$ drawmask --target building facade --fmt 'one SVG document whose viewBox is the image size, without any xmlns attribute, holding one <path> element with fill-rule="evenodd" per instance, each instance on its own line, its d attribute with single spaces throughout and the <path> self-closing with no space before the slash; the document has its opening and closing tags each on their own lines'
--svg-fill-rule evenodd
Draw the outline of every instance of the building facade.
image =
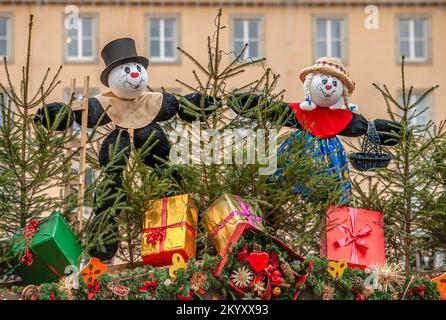
<svg viewBox="0 0 446 320">
<path fill-rule="evenodd" d="M 223 23 L 228 27 L 222 32 L 221 45 L 224 50 L 239 52 L 245 43 L 250 44 L 244 58 L 266 57 L 266 66 L 280 74 L 279 89 L 285 89 L 286 101 L 303 101 L 302 85 L 297 76 L 301 69 L 312 64 L 319 56 L 331 56 L 341 58 L 357 86 L 351 101 L 359 105 L 361 113 L 370 118 L 384 117 L 386 112 L 384 100 L 371 83 L 388 84 L 392 93 L 401 94 L 400 63 L 402 53 L 407 57 L 407 80 L 415 89 L 415 96 L 433 85 L 439 84 L 440 88 L 418 109 L 428 107 L 428 112 L 415 120 L 422 125 L 429 120 L 440 121 L 446 108 L 441 103 L 446 100 L 445 76 L 446 70 L 446 0 L 431 1 L 425 0 L 411 1 L 387 0 L 376 1 L 373 7 L 368 1 L 358 0 L 345 1 L 311 0 L 196 0 L 118 1 L 114 0 L 90 1 L 71 0 L 11 1 L 2 0 L 0 4 L 0 56 L 6 56 L 12 71 L 13 80 L 18 83 L 26 52 L 28 17 L 34 13 L 35 23 L 32 47 L 33 89 L 38 85 L 47 66 L 56 71 L 59 65 L 63 65 L 61 76 L 62 83 L 52 94 L 54 100 L 67 99 L 70 78 L 77 78 L 80 85 L 85 74 L 91 77 L 91 90 L 94 94 L 106 90 L 99 81 L 99 75 L 104 66 L 100 54 L 101 48 L 108 42 L 119 37 L 131 37 L 135 39 L 139 53 L 149 58 L 149 85 L 155 90 L 163 87 L 167 90 L 184 93 L 189 92 L 174 80 L 179 79 L 193 84 L 193 64 L 179 54 L 175 47 L 180 46 L 202 62 L 207 62 L 207 37 L 214 31 L 214 18 L 219 7 L 223 8 Z M 241 78 L 232 80 L 232 86 L 253 80 L 263 72 L 262 66 L 252 66 Z M 0 65 L 0 82 L 5 83 L 4 67 Z"/>
</svg>

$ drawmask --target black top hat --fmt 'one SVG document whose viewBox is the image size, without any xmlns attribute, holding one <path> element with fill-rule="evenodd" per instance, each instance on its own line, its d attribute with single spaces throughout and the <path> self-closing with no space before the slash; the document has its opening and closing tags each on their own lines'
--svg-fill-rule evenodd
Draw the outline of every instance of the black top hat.
<svg viewBox="0 0 446 320">
<path fill-rule="evenodd" d="M 105 45 L 101 52 L 101 55 L 105 63 L 106 67 L 101 74 L 100 80 L 105 86 L 109 87 L 108 82 L 108 76 L 112 69 L 121 64 L 129 62 L 136 62 L 142 64 L 146 69 L 150 61 L 146 58 L 138 55 L 136 49 L 135 41 L 130 38 L 121 38 L 112 41 Z"/>
</svg>

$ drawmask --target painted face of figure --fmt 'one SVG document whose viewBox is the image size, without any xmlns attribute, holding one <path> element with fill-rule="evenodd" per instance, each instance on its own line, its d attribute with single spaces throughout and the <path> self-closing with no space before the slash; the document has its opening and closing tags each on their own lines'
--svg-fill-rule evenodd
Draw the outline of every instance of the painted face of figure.
<svg viewBox="0 0 446 320">
<path fill-rule="evenodd" d="M 344 87 L 342 82 L 337 78 L 333 76 L 322 74 L 315 74 L 312 79 L 310 91 L 311 99 L 317 106 L 322 107 L 329 107 L 335 105 L 341 98 L 343 94 Z"/>
<path fill-rule="evenodd" d="M 108 80 L 109 86 L 114 95 L 120 98 L 127 99 L 133 99 L 137 97 L 145 91 L 148 83 L 148 75 L 146 70 L 142 64 L 136 63 L 126 63 L 113 68 L 109 75 Z"/>
</svg>

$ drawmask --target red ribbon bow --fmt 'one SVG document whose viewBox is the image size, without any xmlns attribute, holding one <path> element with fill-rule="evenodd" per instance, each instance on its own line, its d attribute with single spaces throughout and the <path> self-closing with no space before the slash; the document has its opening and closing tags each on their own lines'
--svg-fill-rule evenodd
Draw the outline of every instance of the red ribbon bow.
<svg viewBox="0 0 446 320">
<path fill-rule="evenodd" d="M 162 241 L 165 237 L 165 227 L 158 227 L 160 228 L 156 228 L 148 230 L 146 234 L 145 233 L 144 238 L 147 244 L 155 245 L 158 242 Z"/>
<path fill-rule="evenodd" d="M 338 226 L 339 229 L 346 234 L 346 238 L 335 241 L 339 246 L 344 247 L 352 244 L 352 248 L 350 262 L 354 264 L 359 264 L 358 250 L 366 250 L 369 248 L 368 244 L 365 240 L 360 238 L 367 236 L 372 232 L 372 228 L 367 224 L 360 229 L 360 230 L 356 232 L 357 214 L 355 210 L 350 210 L 349 213 L 351 224 L 351 228 L 344 224 Z"/>
</svg>

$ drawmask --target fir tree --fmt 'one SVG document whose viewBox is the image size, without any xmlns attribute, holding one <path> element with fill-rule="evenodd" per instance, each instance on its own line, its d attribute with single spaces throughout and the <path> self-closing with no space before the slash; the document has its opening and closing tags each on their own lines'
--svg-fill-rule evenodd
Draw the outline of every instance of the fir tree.
<svg viewBox="0 0 446 320">
<path fill-rule="evenodd" d="M 28 44 L 26 54 L 26 64 L 22 68 L 22 78 L 19 84 L 14 84 L 10 77 L 10 72 L 7 60 L 4 58 L 4 71 L 7 79 L 6 83 L 0 83 L 2 94 L 0 98 L 1 115 L 0 134 L 0 160 L 1 190 L 0 211 L 2 215 L 0 221 L 0 238 L 8 239 L 21 228 L 25 227 L 30 220 L 38 219 L 44 213 L 49 213 L 53 211 L 61 211 L 67 215 L 72 209 L 74 204 L 74 199 L 50 195 L 50 191 L 56 191 L 68 183 L 71 175 L 69 164 L 72 159 L 66 156 L 64 146 L 74 138 L 65 132 L 56 131 L 57 127 L 61 125 L 63 119 L 67 114 L 68 109 L 64 110 L 54 121 L 48 131 L 34 121 L 34 113 L 36 108 L 43 105 L 52 92 L 60 82 L 58 78 L 61 70 L 61 66 L 52 77 L 48 67 L 36 91 L 32 92 L 30 86 L 30 80 L 33 76 L 31 70 L 31 57 L 33 17 L 31 14 L 29 22 Z M 2 252 L 3 258 L 7 257 L 7 252 Z"/>
<path fill-rule="evenodd" d="M 192 194 L 201 213 L 222 193 L 238 194 L 254 203 L 255 209 L 263 213 L 266 224 L 270 230 L 284 238 L 292 245 L 304 253 L 310 250 L 318 250 L 318 240 L 316 236 L 328 205 L 336 202 L 340 198 L 336 188 L 337 183 L 334 178 L 327 175 L 314 175 L 314 172 L 323 170 L 324 164 L 315 161 L 309 147 L 304 140 L 296 142 L 290 153 L 294 155 L 296 161 L 286 162 L 283 155 L 277 158 L 278 166 L 284 166 L 284 176 L 289 177 L 276 182 L 272 177 L 274 171 L 265 176 L 259 170 L 277 155 L 277 148 L 286 137 L 289 131 L 279 137 L 276 146 L 274 137 L 270 140 L 268 134 L 281 131 L 282 125 L 294 117 L 283 106 L 283 91 L 277 89 L 280 76 L 264 66 L 265 60 L 244 59 L 247 43 L 239 53 L 227 53 L 220 47 L 220 38 L 225 28 L 221 23 L 221 9 L 215 20 L 216 31 L 207 40 L 208 61 L 201 63 L 181 47 L 177 49 L 192 62 L 197 70 L 193 70 L 195 85 L 177 81 L 189 89 L 212 97 L 214 105 L 205 110 L 203 100 L 198 107 L 184 101 L 185 112 L 200 121 L 200 131 L 208 129 L 217 134 L 211 137 L 205 136 L 205 143 L 200 140 L 199 131 L 194 128 L 178 132 L 177 123 L 173 123 L 170 129 L 173 135 L 183 136 L 185 131 L 191 135 L 192 144 L 182 145 L 177 149 L 190 151 L 189 165 L 177 165 L 183 179 L 179 186 L 181 192 Z M 217 140 L 223 137 L 232 129 L 242 129 L 266 133 L 264 144 L 255 143 L 253 150 L 248 148 L 248 139 L 236 138 L 229 158 L 234 160 L 229 163 L 206 161 L 209 159 L 193 153 L 198 149 L 223 154 L 223 140 Z M 260 77 L 252 76 L 252 80 L 240 86 L 231 85 L 231 80 L 240 74 L 249 79 L 247 72 L 252 64 L 263 67 L 263 73 Z M 201 225 L 198 240 L 198 254 L 212 250 L 212 246 Z M 304 184 L 311 192 L 311 197 L 292 193 L 297 183 Z M 215 115 L 208 121 L 201 116 L 210 109 L 216 109 Z M 253 164 L 247 161 L 251 157 L 257 157 Z M 266 154 L 264 158 L 257 156 L 262 152 Z"/>
<path fill-rule="evenodd" d="M 417 249 L 417 239 L 426 234 L 426 226 L 433 222 L 434 213 L 443 210 L 444 184 L 439 174 L 433 174 L 432 163 L 443 163 L 444 159 L 432 162 L 433 158 L 438 160 L 439 150 L 444 154 L 444 144 L 446 136 L 445 123 L 443 122 L 437 126 L 431 122 L 425 126 L 413 125 L 415 118 L 427 110 L 418 107 L 422 101 L 439 86 L 435 86 L 424 92 L 417 100 L 412 99 L 414 87 L 407 89 L 403 57 L 401 65 L 402 89 L 402 101 L 392 95 L 386 85 L 380 86 L 374 84 L 384 98 L 388 113 L 392 120 L 401 123 L 401 129 L 400 133 L 393 132 L 393 137 L 401 141 L 398 145 L 386 151 L 393 154 L 393 159 L 390 165 L 385 169 L 376 171 L 372 176 L 366 173 L 359 172 L 353 184 L 356 194 L 356 206 L 382 211 L 385 215 L 385 231 L 387 247 L 387 255 L 390 260 L 400 261 L 404 260 L 404 267 L 406 272 L 410 272 L 413 262 L 412 260 Z"/>
</svg>

